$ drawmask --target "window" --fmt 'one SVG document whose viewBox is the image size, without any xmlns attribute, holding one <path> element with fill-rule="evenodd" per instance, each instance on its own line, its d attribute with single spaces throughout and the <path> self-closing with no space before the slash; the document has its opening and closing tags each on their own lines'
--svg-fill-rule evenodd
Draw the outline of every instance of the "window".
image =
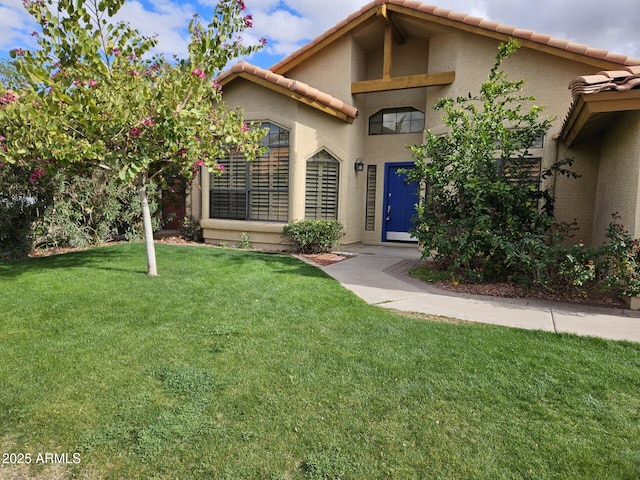
<svg viewBox="0 0 640 480">
<path fill-rule="evenodd" d="M 307 161 L 306 178 L 305 203 L 305 219 L 316 219 L 337 220 L 338 216 L 338 194 L 340 165 L 339 161 L 325 150 L 322 150 Z"/>
<path fill-rule="evenodd" d="M 376 191 L 377 169 L 376 165 L 368 165 L 367 170 L 366 204 L 365 221 L 365 231 L 375 231 Z"/>
<path fill-rule="evenodd" d="M 262 126 L 270 129 L 261 142 L 270 148 L 265 155 L 249 163 L 241 153 L 235 153 L 218 161 L 225 167 L 225 171 L 221 176 L 211 175 L 210 208 L 210 218 L 222 219 L 253 220 L 288 222 L 289 187 L 289 131 L 266 121 Z"/>
<path fill-rule="evenodd" d="M 405 107 L 405 108 L 385 109 L 378 112 L 369 118 L 369 135 L 401 134 L 408 133 L 420 133 L 424 131 L 425 125 L 425 113 L 411 107 Z"/>
<path fill-rule="evenodd" d="M 507 178 L 513 182 L 523 182 L 528 185 L 539 187 L 540 181 L 542 158 L 529 157 L 525 158 L 522 158 L 516 161 L 512 159 L 506 166 L 501 159 L 496 160 L 496 165 L 498 176 Z"/>
</svg>

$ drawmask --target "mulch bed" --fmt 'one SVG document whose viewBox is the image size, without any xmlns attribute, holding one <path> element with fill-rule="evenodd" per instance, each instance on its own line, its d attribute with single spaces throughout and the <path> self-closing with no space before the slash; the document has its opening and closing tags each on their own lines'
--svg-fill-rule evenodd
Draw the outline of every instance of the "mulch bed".
<svg viewBox="0 0 640 480">
<path fill-rule="evenodd" d="M 592 288 L 583 289 L 547 290 L 540 288 L 526 288 L 517 284 L 508 282 L 496 282 L 479 284 L 447 281 L 436 281 L 431 283 L 434 287 L 444 290 L 465 294 L 481 295 L 506 298 L 525 298 L 570 303 L 593 306 L 602 306 L 623 309 L 629 309 L 628 304 L 613 292 L 607 291 L 602 291 Z"/>
</svg>

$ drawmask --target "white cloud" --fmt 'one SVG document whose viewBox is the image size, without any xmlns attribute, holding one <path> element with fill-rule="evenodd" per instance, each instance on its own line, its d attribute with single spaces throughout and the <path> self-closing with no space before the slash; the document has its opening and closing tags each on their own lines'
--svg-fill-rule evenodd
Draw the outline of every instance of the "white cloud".
<svg viewBox="0 0 640 480">
<path fill-rule="evenodd" d="M 186 57 L 189 38 L 186 28 L 196 10 L 189 4 L 179 4 L 168 1 L 153 2 L 153 9 L 149 10 L 140 2 L 135 0 L 126 2 L 116 16 L 117 21 L 127 21 L 143 35 L 148 36 L 157 36 L 158 43 L 156 50 L 170 56 L 175 54 L 181 57 Z"/>
<path fill-rule="evenodd" d="M 19 47 L 32 47 L 35 43 L 30 34 L 37 26 L 23 6 L 22 0 L 3 0 L 0 4 L 0 51 L 7 51 Z"/>
<path fill-rule="evenodd" d="M 442 7 L 544 33 L 640 58 L 640 38 L 635 31 L 640 22 L 640 10 L 637 6 L 637 0 L 608 0 L 604 8 L 601 0 L 539 0 L 534 4 L 520 0 L 422 0 L 426 3 L 435 3 Z M 283 58 L 365 5 L 371 4 L 370 0 L 244 0 L 254 19 L 254 27 L 243 34 L 248 43 L 256 44 L 259 37 L 268 38 L 268 44 L 265 53 Z M 185 28 L 196 10 L 202 14 L 203 21 L 207 21 L 216 0 L 127 0 L 116 18 L 128 21 L 144 35 L 158 35 L 158 51 L 185 57 L 189 38 Z M 30 34 L 36 27 L 22 5 L 22 0 L 0 0 L 0 56 L 5 56 L 12 47 L 33 47 L 34 41 Z"/>
</svg>

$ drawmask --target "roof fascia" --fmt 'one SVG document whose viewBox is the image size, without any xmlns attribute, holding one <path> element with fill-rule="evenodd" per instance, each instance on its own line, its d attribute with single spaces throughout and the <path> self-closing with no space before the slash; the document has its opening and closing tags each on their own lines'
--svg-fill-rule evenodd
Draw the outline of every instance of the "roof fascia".
<svg viewBox="0 0 640 480">
<path fill-rule="evenodd" d="M 582 130 L 594 116 L 598 114 L 640 110 L 640 90 L 635 89 L 627 92 L 610 91 L 591 94 L 584 94 L 579 96 L 566 121 L 560 134 L 560 138 L 569 148 L 579 137 Z"/>
</svg>

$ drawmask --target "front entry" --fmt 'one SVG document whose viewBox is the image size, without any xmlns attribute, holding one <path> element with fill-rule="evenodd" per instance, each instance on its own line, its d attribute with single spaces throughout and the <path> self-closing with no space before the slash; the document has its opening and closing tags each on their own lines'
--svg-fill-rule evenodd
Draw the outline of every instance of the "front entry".
<svg viewBox="0 0 640 480">
<path fill-rule="evenodd" d="M 415 183 L 408 183 L 408 177 L 406 173 L 398 173 L 403 169 L 410 169 L 414 167 L 414 163 L 385 163 L 385 184 L 383 222 L 383 241 L 417 242 L 417 238 L 410 236 L 409 231 L 413 226 L 412 220 L 416 213 L 416 205 L 419 201 L 419 185 Z"/>
</svg>

